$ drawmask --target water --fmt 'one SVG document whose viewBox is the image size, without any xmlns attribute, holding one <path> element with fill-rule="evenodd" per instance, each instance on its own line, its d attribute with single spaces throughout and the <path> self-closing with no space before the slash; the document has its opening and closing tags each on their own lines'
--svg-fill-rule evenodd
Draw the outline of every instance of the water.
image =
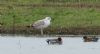
<svg viewBox="0 0 100 54">
<path fill-rule="evenodd" d="M 71 38 L 69 37 L 65 37 L 61 38 L 63 39 L 63 44 L 61 45 L 49 45 L 46 43 L 46 39 L 53 38 L 57 38 L 55 37 L 42 37 L 44 38 L 40 37 L 42 38 L 36 37 L 5 37 L 7 36 L 3 37 L 0 36 L 0 54 L 100 54 L 100 41 L 96 42 L 83 42 L 82 38 L 80 37 Z"/>
</svg>

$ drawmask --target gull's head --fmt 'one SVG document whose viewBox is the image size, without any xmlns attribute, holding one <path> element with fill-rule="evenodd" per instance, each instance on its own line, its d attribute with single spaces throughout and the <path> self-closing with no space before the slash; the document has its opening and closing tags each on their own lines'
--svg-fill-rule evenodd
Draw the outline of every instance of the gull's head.
<svg viewBox="0 0 100 54">
<path fill-rule="evenodd" d="M 47 17 L 44 19 L 48 20 L 51 20 L 51 17 Z"/>
</svg>

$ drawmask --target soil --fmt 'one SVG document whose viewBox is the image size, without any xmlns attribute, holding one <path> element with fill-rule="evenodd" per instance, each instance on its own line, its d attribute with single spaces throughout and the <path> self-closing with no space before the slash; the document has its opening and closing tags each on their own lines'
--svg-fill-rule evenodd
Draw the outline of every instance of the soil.
<svg viewBox="0 0 100 54">
<path fill-rule="evenodd" d="M 78 27 L 74 28 L 76 27 L 70 28 L 51 28 L 51 27 L 44 29 L 44 34 L 53 34 L 66 35 L 100 35 L 100 27 L 99 26 L 97 27 L 85 27 L 81 28 L 83 27 L 79 28 Z M 6 29 L 0 28 L 0 33 L 11 34 L 40 34 L 40 30 L 38 30 L 28 27 L 17 27 L 10 29 Z M 16 28 L 16 29 L 15 30 L 15 28 Z"/>
</svg>

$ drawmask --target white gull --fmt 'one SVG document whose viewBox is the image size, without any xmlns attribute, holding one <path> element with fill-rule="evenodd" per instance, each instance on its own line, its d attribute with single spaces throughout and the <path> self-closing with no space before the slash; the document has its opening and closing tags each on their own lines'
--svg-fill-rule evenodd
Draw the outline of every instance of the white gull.
<svg viewBox="0 0 100 54">
<path fill-rule="evenodd" d="M 50 25 L 51 17 L 45 17 L 45 19 L 39 20 L 32 24 L 32 27 L 36 29 L 40 29 L 41 31 L 41 35 L 43 35 L 43 29 L 48 27 Z"/>
</svg>

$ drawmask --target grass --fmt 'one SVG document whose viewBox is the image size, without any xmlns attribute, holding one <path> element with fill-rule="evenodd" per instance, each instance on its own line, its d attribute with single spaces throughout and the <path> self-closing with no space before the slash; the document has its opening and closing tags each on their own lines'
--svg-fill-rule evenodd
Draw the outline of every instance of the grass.
<svg viewBox="0 0 100 54">
<path fill-rule="evenodd" d="M 12 29 L 14 21 L 15 21 L 15 26 L 21 26 L 23 27 L 29 25 L 38 20 L 41 19 L 46 18 L 44 17 L 48 16 L 52 17 L 53 20 L 52 21 L 51 27 L 54 28 L 58 28 L 56 27 L 60 28 L 58 27 L 64 28 L 79 27 L 87 27 L 96 26 L 100 26 L 100 10 L 96 8 L 92 7 L 93 8 L 83 8 L 67 7 L 39 7 L 25 6 L 21 6 L 11 5 L 14 4 L 21 4 L 23 3 L 27 5 L 27 4 L 31 4 L 34 3 L 38 4 L 43 3 L 48 1 L 46 0 L 35 0 L 37 1 L 33 0 L 0 0 L 0 4 L 6 4 L 4 5 L 0 5 L 0 22 L 4 24 L 3 27 L 4 28 L 8 29 Z M 82 0 L 79 2 L 94 2 L 96 5 L 97 1 L 99 3 L 100 0 Z M 73 3 L 74 2 L 78 2 L 78 0 L 75 0 L 72 2 L 73 1 L 63 0 L 67 2 Z"/>
<path fill-rule="evenodd" d="M 6 27 L 12 26 L 13 22 L 13 18 L 15 19 L 15 24 L 18 25 L 28 25 L 40 19 L 42 19 L 46 17 L 47 16 L 51 16 L 54 20 L 52 21 L 52 25 L 50 26 L 55 27 L 59 26 L 66 27 L 77 27 L 82 26 L 80 27 L 87 26 L 100 26 L 98 23 L 100 23 L 99 19 L 100 21 L 100 11 L 98 9 L 90 8 L 78 8 L 80 9 L 72 8 L 58 8 L 60 7 L 56 8 L 29 8 L 21 7 L 23 8 L 15 7 L 14 6 L 15 10 L 9 9 L 7 9 L 0 11 L 1 14 L 2 12 L 1 18 L 0 16 L 0 21 L 4 23 Z M 13 17 L 14 15 L 16 17 Z"/>
</svg>

